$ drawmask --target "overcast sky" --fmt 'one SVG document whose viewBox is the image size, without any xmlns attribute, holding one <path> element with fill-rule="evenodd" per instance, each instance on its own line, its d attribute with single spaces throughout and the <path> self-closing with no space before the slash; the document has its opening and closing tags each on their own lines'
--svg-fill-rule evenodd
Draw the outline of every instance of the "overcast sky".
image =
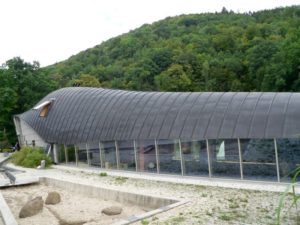
<svg viewBox="0 0 300 225">
<path fill-rule="evenodd" d="M 194 13 L 221 11 L 223 6 L 236 12 L 255 11 L 263 9 L 269 9 L 282 6 L 300 5 L 300 0 L 241 0 L 237 1 L 229 0 L 211 0 L 207 1 L 201 0 L 0 0 L 0 64 L 16 56 L 20 56 L 26 61 L 32 62 L 34 60 L 40 61 L 42 67 L 48 65 L 64 60 L 81 51 L 94 46 L 108 39 L 137 28 L 146 23 L 150 23 L 171 16 Z"/>
</svg>

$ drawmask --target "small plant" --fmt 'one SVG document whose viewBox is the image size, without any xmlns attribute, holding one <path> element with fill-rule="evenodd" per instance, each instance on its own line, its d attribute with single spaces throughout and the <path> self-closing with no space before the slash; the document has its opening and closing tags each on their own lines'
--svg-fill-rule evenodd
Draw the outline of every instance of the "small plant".
<svg viewBox="0 0 300 225">
<path fill-rule="evenodd" d="M 144 225 L 148 225 L 150 222 L 147 220 L 143 220 L 145 219 L 141 220 L 141 224 Z"/>
<path fill-rule="evenodd" d="M 115 180 L 117 183 L 122 184 L 126 182 L 128 178 L 126 177 L 116 177 Z"/>
<path fill-rule="evenodd" d="M 15 152 L 11 149 L 5 148 L 6 149 L 2 149 L 1 152 L 4 153 L 8 153 Z"/>
<path fill-rule="evenodd" d="M 289 208 L 288 210 L 289 210 L 294 207 L 296 210 L 297 212 L 298 208 L 298 202 L 300 198 L 300 195 L 296 194 L 295 188 L 297 184 L 297 179 L 300 175 L 300 167 L 297 168 L 290 173 L 293 174 L 292 181 L 293 182 L 289 185 L 287 187 L 283 194 L 281 196 L 279 202 L 279 204 L 276 210 L 276 224 L 279 225 L 281 224 L 281 213 L 284 206 L 284 202 L 287 196 L 289 195 L 290 191 L 292 191 L 292 203 Z"/>
<path fill-rule="evenodd" d="M 98 175 L 101 177 L 106 177 L 107 175 L 107 173 L 106 172 L 102 172 Z"/>
<path fill-rule="evenodd" d="M 34 147 L 30 147 L 26 146 L 27 147 L 23 147 L 20 151 L 16 152 L 12 155 L 12 162 L 16 165 L 17 165 L 29 168 L 35 168 L 40 165 L 41 161 L 44 160 L 45 160 L 46 164 L 46 167 L 49 167 L 52 163 L 52 161 L 50 157 L 46 156 L 41 148 Z"/>
</svg>

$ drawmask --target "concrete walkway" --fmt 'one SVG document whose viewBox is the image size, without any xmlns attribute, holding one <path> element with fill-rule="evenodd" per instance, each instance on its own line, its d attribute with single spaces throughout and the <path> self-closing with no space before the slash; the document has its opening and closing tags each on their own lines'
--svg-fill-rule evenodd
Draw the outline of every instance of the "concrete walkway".
<svg viewBox="0 0 300 225">
<path fill-rule="evenodd" d="M 59 171 L 67 171 L 82 172 L 98 174 L 104 172 L 111 176 L 122 177 L 155 181 L 168 182 L 175 183 L 208 186 L 219 187 L 240 189 L 251 190 L 268 191 L 275 192 L 284 192 L 287 188 L 289 184 L 285 183 L 268 182 L 260 181 L 239 180 L 231 179 L 210 178 L 196 177 L 192 177 L 173 175 L 169 175 L 146 173 L 125 171 L 109 170 L 102 169 L 94 167 L 80 167 L 68 165 L 56 165 L 52 166 L 53 169 L 40 170 L 17 167 L 9 163 L 8 166 L 18 169 L 21 169 L 25 171 L 30 175 L 41 177 L 46 177 L 59 178 L 60 176 Z M 296 188 L 296 192 L 300 194 L 300 183 Z"/>
</svg>

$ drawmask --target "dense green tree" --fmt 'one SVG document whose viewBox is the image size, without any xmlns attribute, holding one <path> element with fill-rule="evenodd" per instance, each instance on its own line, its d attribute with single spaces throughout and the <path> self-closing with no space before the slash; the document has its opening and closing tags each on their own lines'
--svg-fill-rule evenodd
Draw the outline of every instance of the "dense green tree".
<svg viewBox="0 0 300 225">
<path fill-rule="evenodd" d="M 56 88 L 57 88 L 56 82 L 47 75 L 46 75 L 44 71 L 40 70 L 38 62 L 28 63 L 18 57 L 16 57 L 7 61 L 0 69 L 0 132 L 3 132 L 0 135 L 0 142 L 7 138 L 11 143 L 15 141 L 15 137 L 13 119 L 13 115 L 26 111 L 30 108 L 45 95 Z"/>
<path fill-rule="evenodd" d="M 86 74 L 81 74 L 79 77 L 79 78 L 74 79 L 70 81 L 68 86 L 81 87 L 100 87 L 101 85 L 99 81 L 96 77 Z"/>
<path fill-rule="evenodd" d="M 63 62 L 44 68 L 49 75 L 58 79 L 61 87 L 66 85 L 70 80 L 76 79 L 82 74 L 88 74 L 94 76 L 101 81 L 102 87 L 138 90 L 159 90 L 222 91 L 300 91 L 299 67 L 300 63 L 300 6 L 293 6 L 284 8 L 239 14 L 223 8 L 221 13 L 207 13 L 170 17 L 152 24 L 146 24 L 139 28 L 130 32 L 111 39 L 99 45 L 78 54 Z M 170 81 L 172 85 L 167 87 L 166 82 Z"/>
</svg>

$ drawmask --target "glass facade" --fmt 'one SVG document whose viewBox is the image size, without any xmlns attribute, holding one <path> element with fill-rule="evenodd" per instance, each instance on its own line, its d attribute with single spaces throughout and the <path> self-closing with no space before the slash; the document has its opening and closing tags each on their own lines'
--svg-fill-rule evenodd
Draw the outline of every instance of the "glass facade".
<svg viewBox="0 0 300 225">
<path fill-rule="evenodd" d="M 82 144 L 77 144 L 76 147 L 76 151 L 78 162 L 77 160 L 78 165 L 82 166 L 86 166 L 88 163 L 87 155 L 87 151 L 86 144 L 84 143 L 80 143 Z"/>
<path fill-rule="evenodd" d="M 88 166 L 93 166 L 100 167 L 104 169 L 116 169 L 132 171 L 202 177 L 225 178 L 252 180 L 273 181 L 290 182 L 296 168 L 300 166 L 300 139 L 229 139 L 189 140 L 171 139 L 149 140 L 132 140 L 110 141 L 96 143 L 83 143 L 75 145 L 58 145 L 58 159 L 60 163 L 64 163 Z"/>
<path fill-rule="evenodd" d="M 120 161 L 119 168 L 122 170 L 130 170 L 135 171 L 136 169 L 136 161 L 135 150 L 134 141 L 119 141 L 117 142 L 119 153 L 119 163 Z"/>
<path fill-rule="evenodd" d="M 174 140 L 168 139 L 170 140 L 158 140 L 158 145 L 159 171 L 160 173 L 173 174 L 181 174 L 181 156 L 179 142 L 178 140 Z"/>
<path fill-rule="evenodd" d="M 117 169 L 117 163 L 116 150 L 116 146 L 115 141 L 105 141 L 107 142 L 102 142 L 100 143 L 101 151 L 101 155 L 103 164 L 102 168 L 109 169 Z"/>
<path fill-rule="evenodd" d="M 280 176 L 280 180 L 283 181 L 291 181 L 292 177 L 294 176 L 294 172 L 293 172 L 296 168 L 300 167 L 300 139 L 276 139 L 278 156 Z M 298 178 L 298 182 L 300 180 L 299 176 Z"/>
<path fill-rule="evenodd" d="M 92 143 L 88 144 L 87 148 L 88 152 L 88 159 L 87 159 L 90 165 L 93 166 L 97 167 L 101 167 L 100 151 L 99 146 L 99 142 L 95 143 Z"/>
<path fill-rule="evenodd" d="M 242 158 L 243 174 L 245 179 L 264 180 L 268 180 L 275 181 L 278 179 L 277 176 L 276 161 L 275 150 L 274 139 L 241 139 L 241 150 Z"/>
<path fill-rule="evenodd" d="M 151 172 L 155 173 L 158 171 L 157 166 L 158 165 L 157 162 L 156 154 L 155 141 L 153 140 L 138 140 L 140 141 L 136 141 L 137 167 L 139 172 Z"/>
<path fill-rule="evenodd" d="M 66 161 L 67 163 L 74 164 L 76 163 L 75 148 L 75 146 L 74 145 L 70 145 L 66 146 L 66 145 L 64 146 Z"/>
<path fill-rule="evenodd" d="M 185 175 L 198 176 L 204 176 L 208 177 L 209 175 L 208 161 L 206 144 L 206 140 L 194 141 L 188 141 L 182 140 L 181 142 L 182 156 L 184 168 L 184 173 Z"/>
<path fill-rule="evenodd" d="M 212 177 L 220 177 L 239 178 L 241 177 L 240 166 L 239 154 L 238 143 L 237 139 L 221 139 L 219 140 L 209 140 L 210 161 Z"/>
</svg>

